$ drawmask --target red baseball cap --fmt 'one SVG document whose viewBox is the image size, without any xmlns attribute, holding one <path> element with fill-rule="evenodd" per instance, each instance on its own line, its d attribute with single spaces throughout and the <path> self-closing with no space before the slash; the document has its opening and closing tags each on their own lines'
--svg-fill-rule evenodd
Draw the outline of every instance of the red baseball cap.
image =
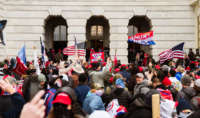
<svg viewBox="0 0 200 118">
<path fill-rule="evenodd" d="M 121 67 L 126 67 L 126 64 L 122 64 Z"/>
<path fill-rule="evenodd" d="M 155 65 L 155 68 L 159 70 L 160 70 L 160 65 Z"/>
<path fill-rule="evenodd" d="M 114 79 L 113 77 L 110 77 L 109 82 L 112 83 L 113 83 Z"/>
<path fill-rule="evenodd" d="M 120 72 L 120 70 L 121 69 L 117 68 L 115 70 L 116 74 L 118 72 Z"/>
<path fill-rule="evenodd" d="M 171 86 L 172 83 L 171 82 L 169 78 L 168 77 L 164 77 L 163 81 L 162 82 L 163 85 L 167 86 Z"/>
<path fill-rule="evenodd" d="M 72 101 L 70 97 L 68 97 L 70 96 L 63 92 L 61 93 L 59 93 L 53 101 L 52 104 L 56 103 L 60 103 L 66 105 L 71 105 Z"/>
<path fill-rule="evenodd" d="M 2 79 L 4 80 L 9 77 L 9 75 L 5 75 L 5 77 L 4 75 Z"/>
<path fill-rule="evenodd" d="M 140 66 L 138 66 L 139 72 L 143 72 L 143 68 Z"/>
<path fill-rule="evenodd" d="M 88 67 L 89 69 L 93 67 L 92 66 L 91 63 Z"/>
<path fill-rule="evenodd" d="M 103 67 L 106 66 L 107 63 L 105 62 L 104 61 L 102 65 Z"/>
<path fill-rule="evenodd" d="M 188 71 L 190 71 L 191 70 L 189 66 L 187 66 L 186 69 Z"/>
</svg>

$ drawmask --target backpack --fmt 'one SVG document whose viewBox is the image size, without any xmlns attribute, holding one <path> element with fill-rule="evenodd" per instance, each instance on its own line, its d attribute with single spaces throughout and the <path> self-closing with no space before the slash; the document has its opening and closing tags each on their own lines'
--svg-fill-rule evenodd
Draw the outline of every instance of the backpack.
<svg viewBox="0 0 200 118">
<path fill-rule="evenodd" d="M 149 106 L 145 103 L 146 95 L 142 93 L 142 88 L 148 88 L 145 86 L 141 86 L 139 89 L 139 93 L 135 95 L 131 101 L 131 103 L 132 103 L 139 107 L 147 107 Z"/>
<path fill-rule="evenodd" d="M 190 104 L 191 102 L 191 106 L 193 110 L 197 110 L 200 109 L 200 96 L 196 95 L 198 96 L 195 96 L 191 99 Z"/>
<path fill-rule="evenodd" d="M 45 97 L 45 101 L 46 111 L 45 110 L 46 117 L 50 111 L 52 107 L 52 102 L 54 98 L 56 91 L 56 89 L 52 88 L 50 89 L 49 89 Z"/>
</svg>

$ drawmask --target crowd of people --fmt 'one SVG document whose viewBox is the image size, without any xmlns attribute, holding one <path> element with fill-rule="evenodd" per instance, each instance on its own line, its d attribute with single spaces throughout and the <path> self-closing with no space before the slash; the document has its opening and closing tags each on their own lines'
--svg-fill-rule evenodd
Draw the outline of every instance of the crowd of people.
<svg viewBox="0 0 200 118">
<path fill-rule="evenodd" d="M 62 58 L 58 58 L 54 59 L 55 56 L 50 56 L 44 66 L 40 60 L 40 73 L 38 73 L 33 61 L 27 62 L 26 65 L 28 69 L 26 71 L 23 75 L 18 75 L 12 71 L 10 67 L 12 63 L 11 59 L 6 59 L 0 64 L 1 70 L 0 77 L 0 118 L 80 118 L 152 118 L 152 95 L 156 94 L 160 94 L 160 118 L 200 118 L 200 58 L 199 49 L 196 50 L 196 54 L 190 49 L 189 54 L 185 54 L 185 59 L 169 60 L 162 64 L 154 60 L 151 55 L 144 53 L 138 53 L 132 63 L 128 64 L 121 64 L 120 60 L 115 61 L 108 57 L 105 62 L 101 62 L 91 63 L 78 58 L 69 61 Z M 62 57 L 60 52 L 56 57 Z"/>
</svg>

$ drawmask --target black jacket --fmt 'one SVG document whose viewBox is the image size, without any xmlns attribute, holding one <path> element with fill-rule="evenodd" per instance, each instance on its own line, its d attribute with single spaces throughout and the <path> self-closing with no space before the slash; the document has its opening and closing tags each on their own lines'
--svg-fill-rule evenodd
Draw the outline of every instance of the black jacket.
<svg viewBox="0 0 200 118">
<path fill-rule="evenodd" d="M 112 100 L 113 99 L 118 99 L 119 104 L 125 106 L 127 108 L 131 100 L 131 96 L 128 91 L 127 91 L 122 88 L 118 88 L 114 89 L 111 93 Z"/>
<path fill-rule="evenodd" d="M 0 112 L 3 114 L 0 114 L 4 117 L 2 118 L 19 118 L 20 114 L 24 104 L 25 104 L 25 101 L 22 96 L 18 93 L 14 93 L 13 95 L 4 96 L 0 96 L 0 109 L 1 111 Z"/>
</svg>

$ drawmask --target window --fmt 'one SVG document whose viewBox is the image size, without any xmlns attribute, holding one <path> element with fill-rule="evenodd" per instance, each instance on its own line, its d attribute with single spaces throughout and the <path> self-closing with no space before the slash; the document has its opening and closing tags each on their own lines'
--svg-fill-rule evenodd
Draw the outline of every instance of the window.
<svg viewBox="0 0 200 118">
<path fill-rule="evenodd" d="M 134 16 L 129 20 L 128 29 L 128 36 L 133 36 L 138 33 L 143 33 L 151 31 L 152 26 L 151 21 L 147 16 Z M 149 54 L 151 54 L 152 49 L 151 46 L 144 46 L 140 44 L 129 42 L 128 43 L 128 62 L 130 63 L 134 63 L 135 61 L 135 59 L 137 52 L 143 51 Z"/>
<path fill-rule="evenodd" d="M 129 25 L 128 28 L 128 36 L 132 36 L 138 33 L 138 28 L 137 27 L 133 25 Z"/>
<path fill-rule="evenodd" d="M 96 25 L 98 26 L 94 25 L 96 26 L 91 26 L 91 36 L 94 37 L 99 37 L 103 36 L 103 26 L 100 26 Z"/>
<path fill-rule="evenodd" d="M 60 25 L 56 27 L 54 31 L 54 41 L 66 41 L 67 39 L 66 34 L 67 36 L 66 31 L 66 26 L 62 25 Z"/>
<path fill-rule="evenodd" d="M 96 36 L 96 26 L 92 26 L 91 29 L 91 36 Z"/>
<path fill-rule="evenodd" d="M 151 21 L 147 16 L 136 16 L 132 17 L 129 21 L 128 28 L 128 33 L 129 37 L 131 35 L 135 35 L 137 33 L 142 33 L 149 32 L 151 29 L 152 28 Z"/>
</svg>

